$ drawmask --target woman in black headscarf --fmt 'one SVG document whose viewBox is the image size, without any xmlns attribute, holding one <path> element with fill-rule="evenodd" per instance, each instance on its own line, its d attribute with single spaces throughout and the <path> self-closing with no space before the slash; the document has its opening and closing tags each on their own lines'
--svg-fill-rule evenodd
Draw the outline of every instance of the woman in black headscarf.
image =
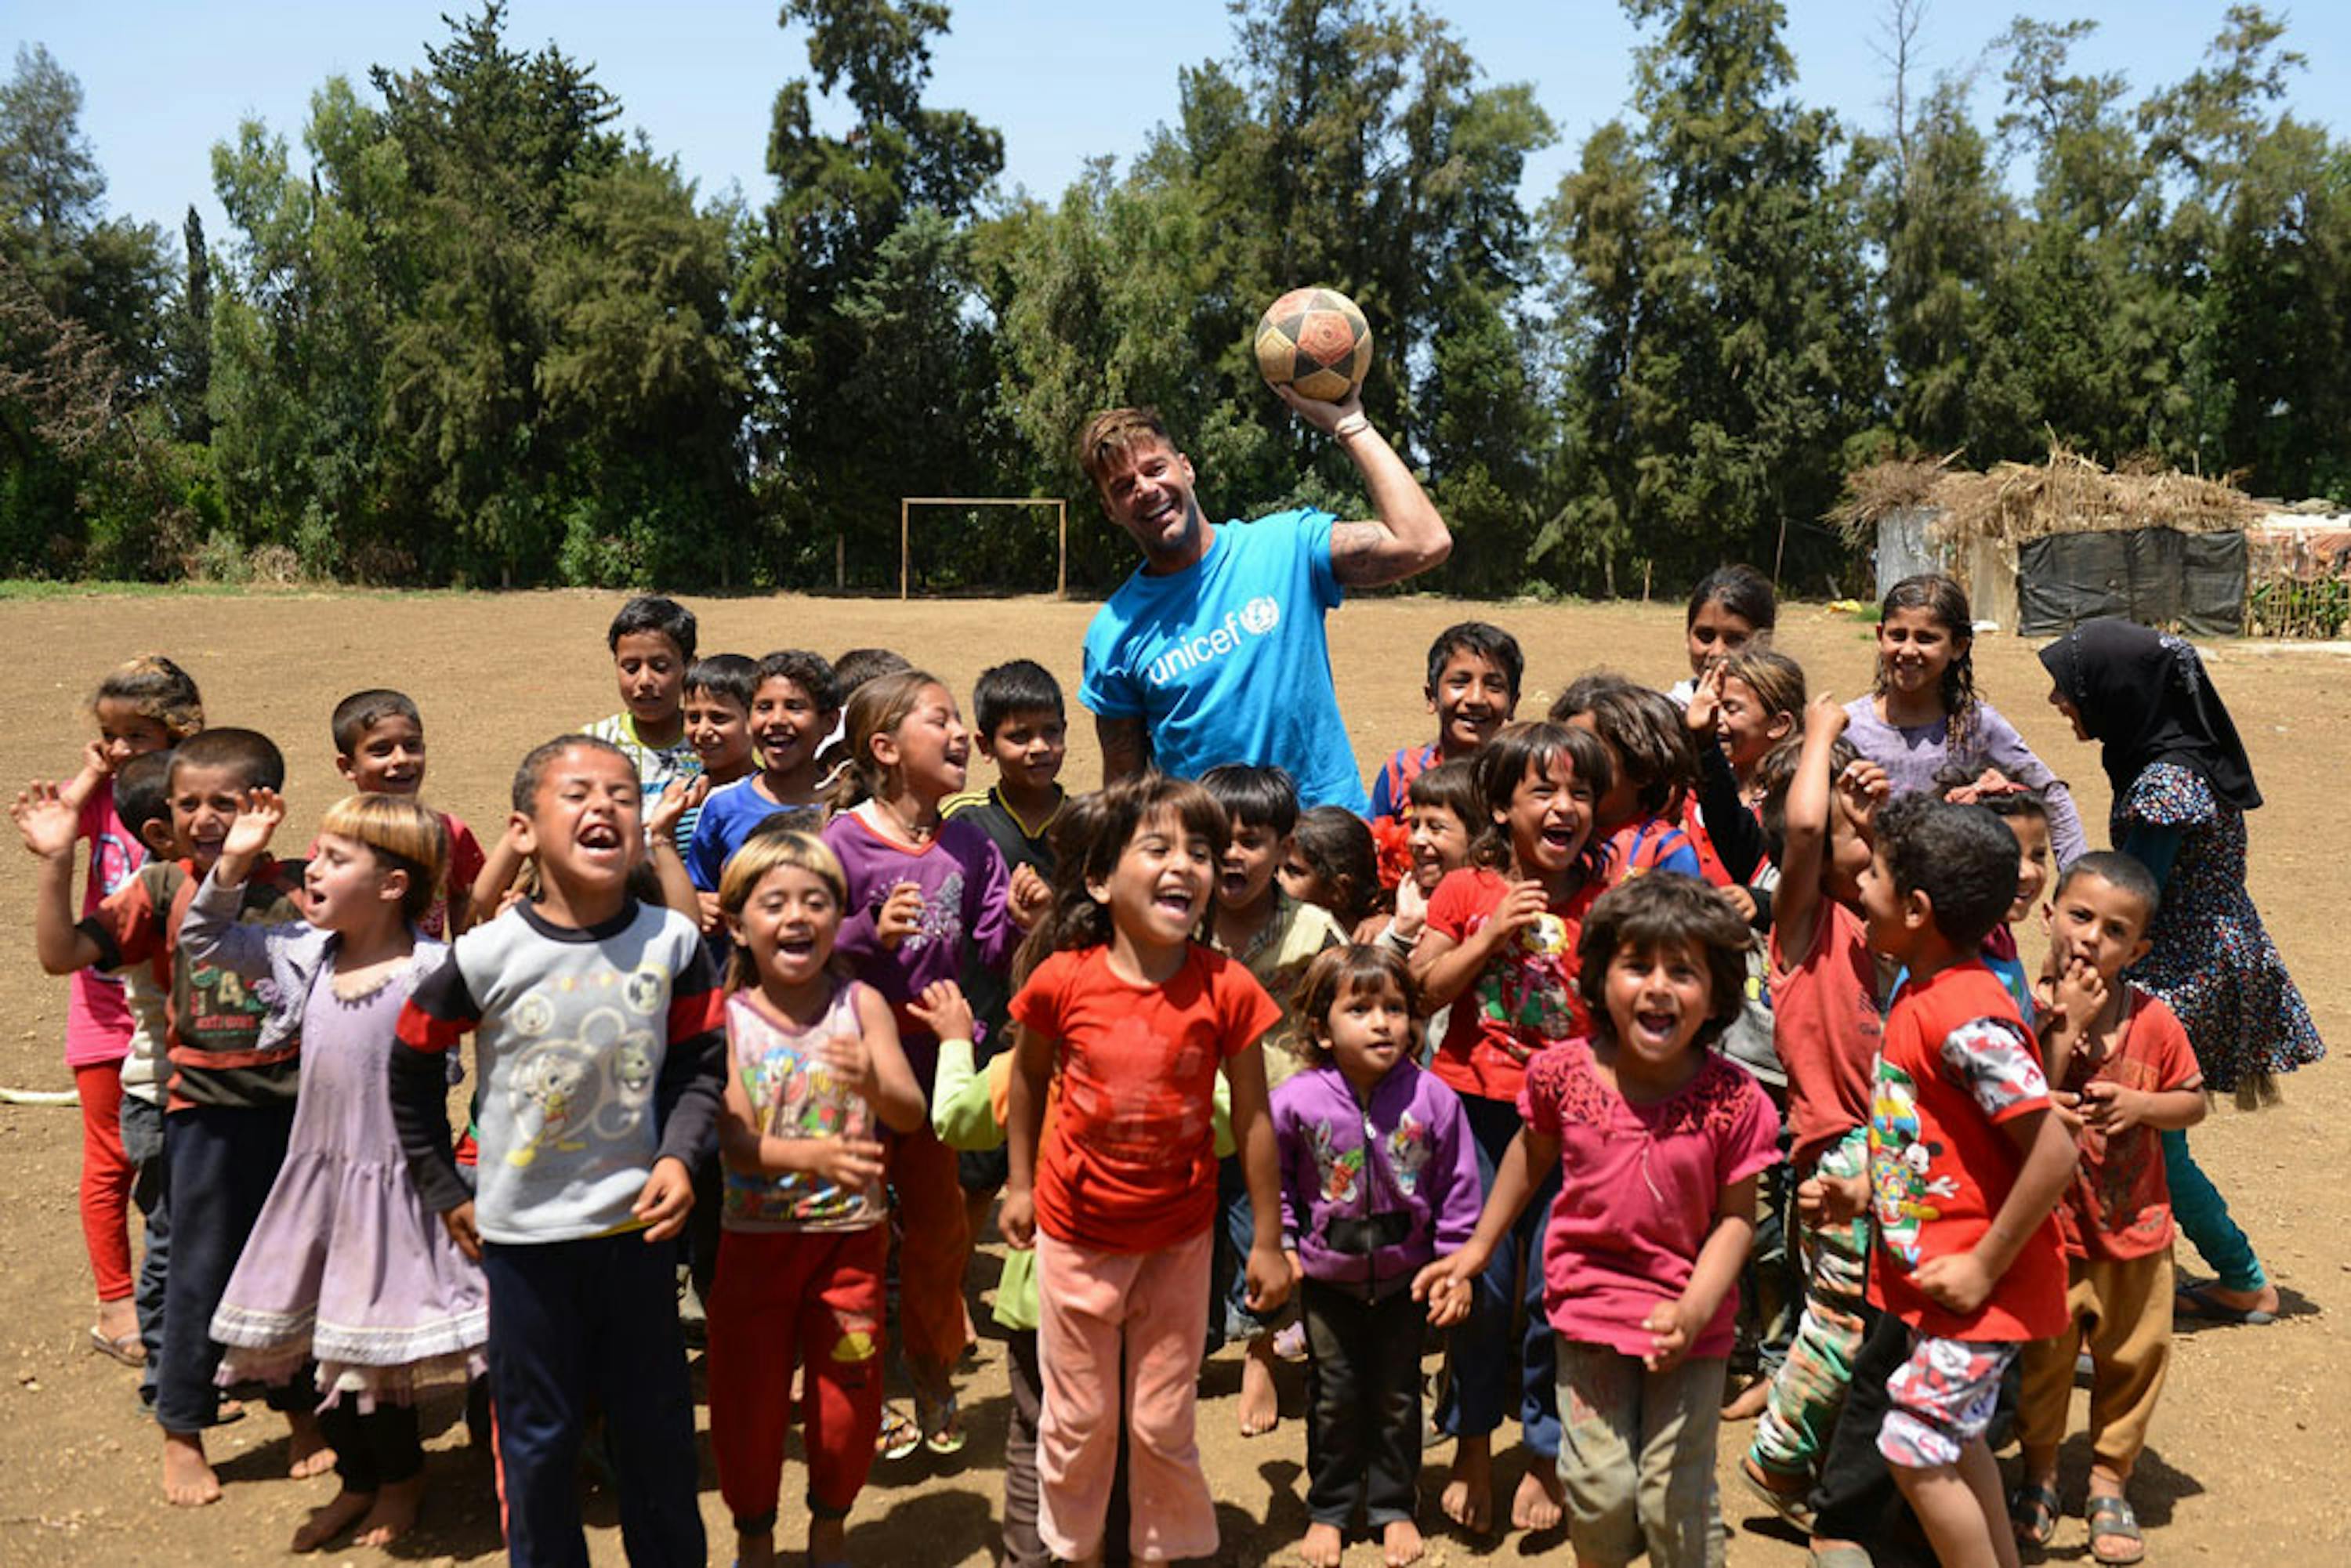
<svg viewBox="0 0 2351 1568">
<path fill-rule="evenodd" d="M 2323 1056 L 2324 1049 L 2304 999 L 2288 974 L 2247 892 L 2245 813 L 2262 802 L 2237 731 L 2191 644 L 2127 621 L 2105 617 L 2084 623 L 2039 653 L 2054 684 L 2050 699 L 2072 722 L 2079 738 L 2099 742 L 2114 800 L 2110 828 L 2114 847 L 2146 863 L 2162 888 L 2162 904 L 2147 933 L 2152 948 L 2127 978 L 2165 1000 L 2185 1027 L 2209 1086 L 2251 1103 L 2273 1096 L 2273 1077 Z M 2183 1288 L 2181 1305 L 2189 1312 L 2266 1322 L 2278 1297 L 2219 1193 L 2190 1158 L 2184 1131 L 2162 1134 L 2173 1210 L 2179 1228 L 2218 1273 L 2217 1281 Z"/>
</svg>

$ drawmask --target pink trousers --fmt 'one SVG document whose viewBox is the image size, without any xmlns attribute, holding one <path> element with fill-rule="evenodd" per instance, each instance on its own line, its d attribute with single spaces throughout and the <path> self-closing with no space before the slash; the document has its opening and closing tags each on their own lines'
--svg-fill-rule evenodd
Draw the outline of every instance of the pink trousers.
<svg viewBox="0 0 2351 1568">
<path fill-rule="evenodd" d="M 1156 1252 L 1131 1254 L 1098 1250 L 1037 1235 L 1039 1343 L 1043 1397 L 1037 1445 L 1040 1539 L 1056 1559 L 1082 1561 L 1101 1548 L 1116 1458 L 1115 1433 L 1123 1356 L 1129 1424 L 1130 1549 L 1137 1563 L 1212 1556 L 1218 1543 L 1217 1521 L 1195 1437 L 1196 1376 L 1206 1333 L 1212 1239 L 1206 1228 L 1194 1238 Z"/>
</svg>

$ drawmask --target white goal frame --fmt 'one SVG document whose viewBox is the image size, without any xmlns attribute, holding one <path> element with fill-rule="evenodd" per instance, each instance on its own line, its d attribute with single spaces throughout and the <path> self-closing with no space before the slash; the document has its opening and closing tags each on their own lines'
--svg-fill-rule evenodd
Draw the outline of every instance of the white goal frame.
<svg viewBox="0 0 2351 1568">
<path fill-rule="evenodd" d="M 904 497 L 900 504 L 900 600 L 909 599 L 910 568 L 910 515 L 915 507 L 1050 507 L 1056 512 L 1057 559 L 1056 599 L 1066 600 L 1067 552 L 1067 503 L 1064 498 L 1043 497 Z"/>
</svg>

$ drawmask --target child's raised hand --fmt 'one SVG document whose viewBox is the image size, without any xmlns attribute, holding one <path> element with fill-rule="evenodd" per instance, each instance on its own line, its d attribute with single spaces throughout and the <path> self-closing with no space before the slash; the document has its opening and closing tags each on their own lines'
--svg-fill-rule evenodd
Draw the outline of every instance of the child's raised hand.
<svg viewBox="0 0 2351 1568">
<path fill-rule="evenodd" d="M 1669 1371 L 1679 1364 L 1693 1344 L 1698 1325 L 1690 1322 L 1684 1301 L 1678 1298 L 1671 1302 L 1661 1302 L 1653 1307 L 1644 1321 L 1643 1327 L 1651 1336 L 1651 1347 L 1642 1357 L 1645 1368 L 1652 1373 Z"/>
<path fill-rule="evenodd" d="M 1684 722 L 1692 737 L 1703 743 L 1717 740 L 1720 707 L 1727 674 L 1727 665 L 1720 661 L 1711 662 L 1697 679 L 1691 697 L 1684 711 Z"/>
<path fill-rule="evenodd" d="M 1492 940 L 1497 946 L 1511 934 L 1535 925 L 1549 910 L 1549 896 L 1541 882 L 1530 880 L 1510 883 L 1484 929 L 1493 934 Z"/>
<path fill-rule="evenodd" d="M 2062 1016 L 2067 1029 L 2078 1031 L 2086 1030 L 2102 1013 L 2109 996 L 2109 987 L 2095 967 L 2077 955 L 2067 959 L 2056 983 L 2053 999 L 2055 1011 Z"/>
<path fill-rule="evenodd" d="M 1052 888 L 1030 863 L 1024 862 L 1014 868 L 1010 875 L 1008 892 L 1008 913 L 1014 924 L 1023 930 L 1030 930 L 1051 904 Z"/>
<path fill-rule="evenodd" d="M 1949 1312 L 1966 1315 L 1976 1312 L 1989 1297 L 1995 1280 L 1972 1250 L 1928 1258 L 1912 1274 L 1913 1283 L 1931 1301 Z"/>
<path fill-rule="evenodd" d="M 697 925 L 704 935 L 708 936 L 717 931 L 723 923 L 723 915 L 718 894 L 696 890 Z"/>
<path fill-rule="evenodd" d="M 876 914 L 874 923 L 877 938 L 885 949 L 894 951 L 908 937 L 920 930 L 925 901 L 923 891 L 918 883 L 907 881 L 896 883 Z"/>
<path fill-rule="evenodd" d="M 1251 1312 L 1262 1317 L 1279 1309 L 1290 1297 L 1292 1287 L 1291 1270 L 1280 1247 L 1253 1245 L 1245 1264 L 1246 1302 Z"/>
<path fill-rule="evenodd" d="M 695 1200 L 691 1176 L 684 1163 L 672 1155 L 657 1159 L 632 1207 L 632 1216 L 644 1225 L 643 1239 L 649 1245 L 674 1239 L 683 1229 Z"/>
<path fill-rule="evenodd" d="M 481 1239 L 475 1222 L 475 1203 L 471 1198 L 442 1213 L 441 1218 L 453 1243 L 467 1260 L 479 1264 L 482 1254 Z"/>
<path fill-rule="evenodd" d="M 1724 898 L 1739 915 L 1742 922 L 1752 925 L 1757 913 L 1757 906 L 1753 894 L 1750 888 L 1742 884 L 1735 884 L 1719 890 Z"/>
<path fill-rule="evenodd" d="M 959 986 L 952 980 L 937 980 L 927 985 L 920 996 L 908 1003 L 908 1012 L 941 1040 L 971 1040 L 974 1030 L 974 1014 Z"/>
<path fill-rule="evenodd" d="M 699 806 L 707 796 L 710 786 L 707 775 L 698 775 L 683 784 L 674 782 L 648 803 L 644 812 L 644 826 L 649 843 L 658 844 L 665 840 L 674 843 L 676 825 L 689 808 Z"/>
<path fill-rule="evenodd" d="M 10 811 L 28 851 L 40 857 L 71 856 L 78 833 L 78 813 L 65 799 L 60 787 L 54 782 L 36 779 L 16 797 Z"/>
<path fill-rule="evenodd" d="M 998 1216 L 998 1228 L 1008 1247 L 1015 1250 L 1029 1250 L 1034 1245 L 1035 1221 L 1032 1189 L 1008 1185 L 1002 1189 Z"/>
<path fill-rule="evenodd" d="M 232 821 L 220 848 L 223 857 L 244 857 L 258 855 L 266 849 L 275 832 L 287 815 L 286 804 L 277 791 L 265 786 L 244 791 L 237 814 Z"/>
<path fill-rule="evenodd" d="M 1850 817 L 1865 835 L 1872 829 L 1876 810 L 1890 795 L 1890 779 L 1883 767 L 1865 758 L 1857 758 L 1843 768 L 1835 781 L 1837 791 L 1844 797 Z"/>
<path fill-rule="evenodd" d="M 94 739 L 86 743 L 83 753 L 83 774 L 98 779 L 110 778 L 115 770 L 115 764 L 112 753 L 104 741 Z"/>
<path fill-rule="evenodd" d="M 1427 894 L 1422 890 L 1416 877 L 1408 873 L 1400 879 L 1395 891 L 1394 925 L 1398 936 L 1407 940 L 1416 940 L 1426 923 Z"/>
<path fill-rule="evenodd" d="M 1803 733 L 1808 737 L 1817 733 L 1823 734 L 1832 740 L 1843 734 L 1849 722 L 1849 716 L 1843 704 L 1833 694 L 1823 692 L 1813 696 L 1803 711 Z"/>
</svg>

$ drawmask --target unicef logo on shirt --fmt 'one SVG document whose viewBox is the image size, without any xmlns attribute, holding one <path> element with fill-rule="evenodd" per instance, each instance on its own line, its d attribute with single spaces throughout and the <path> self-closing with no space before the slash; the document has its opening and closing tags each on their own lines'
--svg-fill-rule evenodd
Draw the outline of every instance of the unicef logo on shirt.
<svg viewBox="0 0 2351 1568">
<path fill-rule="evenodd" d="M 1273 632 L 1281 622 L 1280 601 L 1268 594 L 1252 598 L 1207 628 L 1169 643 L 1145 669 L 1144 677 L 1154 687 L 1164 687 L 1179 677 L 1235 653 L 1247 638 L 1262 638 Z"/>
</svg>

